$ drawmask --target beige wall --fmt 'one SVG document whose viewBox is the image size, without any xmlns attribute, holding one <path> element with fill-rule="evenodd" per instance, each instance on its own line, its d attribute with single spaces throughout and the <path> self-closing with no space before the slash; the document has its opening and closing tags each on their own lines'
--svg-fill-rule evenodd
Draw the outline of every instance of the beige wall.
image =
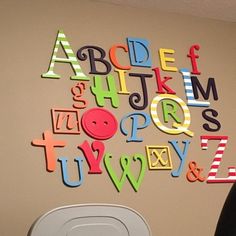
<svg viewBox="0 0 236 236">
<path fill-rule="evenodd" d="M 180 15 L 161 13 L 157 11 L 116 6 L 99 3 L 95 1 L 9 1 L 1 1 L 0 8 L 1 42 L 1 150 L 0 207 L 1 211 L 0 222 L 0 236 L 25 235 L 35 219 L 44 213 L 56 207 L 66 205 L 88 203 L 108 203 L 125 205 L 138 211 L 146 218 L 154 235 L 190 235 L 194 236 L 205 235 L 213 235 L 220 211 L 231 184 L 209 184 L 197 182 L 191 183 L 186 180 L 189 161 L 194 160 L 204 169 L 203 175 L 207 176 L 217 144 L 212 142 L 207 152 L 200 149 L 200 135 L 207 134 L 226 135 L 230 138 L 219 175 L 227 177 L 227 167 L 236 164 L 234 143 L 236 142 L 234 120 L 236 114 L 233 97 L 236 88 L 235 71 L 235 24 Z M 153 124 L 139 133 L 144 139 L 144 143 L 125 143 L 125 137 L 118 131 L 115 137 L 104 142 L 106 146 L 106 151 L 114 154 L 113 161 L 118 161 L 121 154 L 132 155 L 137 152 L 145 155 L 145 145 L 168 145 L 168 140 L 190 140 L 191 144 L 182 175 L 178 178 L 171 177 L 171 171 L 147 171 L 139 192 L 135 193 L 127 181 L 121 192 L 117 192 L 102 163 L 103 175 L 87 175 L 88 167 L 84 161 L 85 178 L 82 187 L 70 188 L 62 184 L 59 162 L 55 173 L 46 172 L 43 148 L 33 147 L 30 142 L 36 138 L 40 138 L 44 130 L 51 129 L 50 109 L 55 107 L 70 108 L 73 102 L 70 88 L 75 85 L 74 81 L 68 79 L 72 72 L 69 65 L 57 65 L 57 71 L 63 78 L 59 80 L 41 79 L 41 74 L 47 71 L 58 29 L 63 29 L 74 50 L 88 44 L 97 45 L 108 51 L 113 44 L 126 42 L 126 37 L 140 37 L 150 41 L 153 66 L 160 66 L 158 51 L 160 47 L 175 49 L 175 65 L 179 68 L 185 67 L 191 68 L 190 60 L 186 56 L 191 45 L 196 43 L 200 44 L 198 65 L 202 73 L 200 80 L 205 85 L 208 77 L 215 77 L 219 98 L 218 102 L 210 99 L 212 108 L 218 111 L 222 129 L 216 133 L 206 132 L 201 126 L 205 122 L 201 115 L 203 108 L 190 108 L 192 116 L 191 129 L 195 134 L 192 139 L 184 134 L 176 136 L 168 135 L 160 131 Z M 56 139 L 66 140 L 67 144 L 66 148 L 56 150 L 58 156 L 67 156 L 71 161 L 70 170 L 75 169 L 72 159 L 82 153 L 75 147 L 85 140 L 93 140 L 83 133 L 79 136 L 71 135 L 55 135 Z M 134 111 L 129 105 L 127 96 L 120 96 L 121 106 L 117 109 L 113 109 L 108 101 L 105 108 L 112 111 L 119 121 L 128 112 Z M 174 78 L 170 85 L 176 89 L 178 96 L 186 101 L 181 73 L 163 73 L 163 75 L 170 75 Z M 156 87 L 154 78 L 148 83 L 149 103 L 154 96 Z M 126 82 L 132 93 L 141 88 L 137 79 Z M 89 103 L 88 108 L 95 106 L 94 96 L 87 90 L 85 96 Z M 171 152 L 174 168 L 177 169 L 179 162 L 178 157 L 171 146 Z M 89 73 L 89 62 L 80 62 L 85 74 Z M 151 73 L 151 69 L 132 68 L 132 72 L 140 72 Z M 127 62 L 127 58 L 124 54 L 123 63 Z M 145 111 L 149 113 L 148 107 Z"/>
</svg>

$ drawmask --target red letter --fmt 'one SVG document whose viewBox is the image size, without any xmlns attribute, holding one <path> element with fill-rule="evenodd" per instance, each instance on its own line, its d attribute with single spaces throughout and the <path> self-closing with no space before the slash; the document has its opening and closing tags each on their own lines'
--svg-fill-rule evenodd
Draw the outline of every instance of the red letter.
<svg viewBox="0 0 236 236">
<path fill-rule="evenodd" d="M 191 47 L 189 51 L 189 54 L 186 56 L 190 57 L 191 62 L 192 66 L 192 70 L 193 69 L 191 73 L 194 74 L 200 75 L 202 73 L 200 72 L 199 72 L 197 67 L 196 58 L 199 58 L 199 56 L 194 53 L 195 48 L 197 50 L 201 49 L 200 48 L 200 46 L 198 45 L 195 45 L 191 46 Z"/>
<path fill-rule="evenodd" d="M 176 92 L 170 88 L 170 87 L 165 84 L 168 80 L 173 79 L 170 77 L 164 77 L 164 80 L 161 80 L 161 77 L 159 68 L 155 68 L 151 69 L 155 72 L 156 80 L 158 89 L 156 93 L 166 94 L 164 93 L 172 94 L 176 94 Z M 166 91 L 166 92 L 163 90 L 164 88 Z"/>
<path fill-rule="evenodd" d="M 236 168 L 234 167 L 229 167 L 228 177 L 224 178 L 216 178 L 216 175 L 218 171 L 226 145 L 228 138 L 228 136 L 201 136 L 201 145 L 202 149 L 206 150 L 208 147 L 208 140 L 220 140 L 220 142 L 218 145 L 215 155 L 209 174 L 208 173 L 207 183 L 231 183 L 236 182 Z"/>
<path fill-rule="evenodd" d="M 105 148 L 104 144 L 102 142 L 98 141 L 93 141 L 90 148 L 88 141 L 84 141 L 82 145 L 78 146 L 78 148 L 82 150 L 88 164 L 90 169 L 88 173 L 91 174 L 101 174 L 102 172 L 102 171 L 99 165 L 100 165 L 101 160 L 102 160 Z M 97 151 L 97 157 L 96 159 L 93 153 L 94 152 Z"/>
</svg>

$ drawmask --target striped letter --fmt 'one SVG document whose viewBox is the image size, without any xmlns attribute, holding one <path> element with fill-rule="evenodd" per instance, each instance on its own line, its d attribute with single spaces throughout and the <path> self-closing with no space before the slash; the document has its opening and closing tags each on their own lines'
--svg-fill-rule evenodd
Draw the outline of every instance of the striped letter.
<svg viewBox="0 0 236 236">
<path fill-rule="evenodd" d="M 234 167 L 229 167 L 228 177 L 224 178 L 216 178 L 216 175 L 218 171 L 222 158 L 226 145 L 226 144 L 228 140 L 228 136 L 201 136 L 201 146 L 203 150 L 207 150 L 208 146 L 208 140 L 220 140 L 220 142 L 218 145 L 217 150 L 214 157 L 209 174 L 208 173 L 207 183 L 232 183 L 236 181 L 236 168 Z"/>
<path fill-rule="evenodd" d="M 191 121 L 190 116 L 190 112 L 187 106 L 182 99 L 181 99 L 174 95 L 166 94 L 161 94 L 153 98 L 151 105 L 151 116 L 154 123 L 157 127 L 158 128 L 162 131 L 169 134 L 179 134 L 184 133 L 192 137 L 194 134 L 193 132 L 188 129 L 188 128 L 190 125 Z M 173 122 L 172 127 L 168 127 L 163 125 L 160 120 L 159 118 L 158 111 L 157 107 L 159 102 L 163 100 L 171 100 L 173 101 L 181 107 L 184 116 L 184 120 L 182 124 L 175 122 Z"/>
<path fill-rule="evenodd" d="M 187 69 L 180 69 L 180 73 L 182 73 L 184 82 L 186 96 L 187 98 L 187 104 L 188 106 L 203 107 L 208 107 L 210 106 L 210 102 L 199 101 L 195 100 L 192 83 L 189 70 Z"/>
<path fill-rule="evenodd" d="M 61 76 L 53 72 L 54 69 L 55 63 L 56 62 L 70 63 L 75 73 L 75 75 L 70 77 L 72 80 L 89 80 L 89 77 L 88 77 L 83 73 L 81 68 L 73 51 L 63 31 L 64 30 L 59 30 L 57 37 L 57 38 L 52 56 L 49 68 L 47 73 L 42 74 L 42 77 L 45 78 L 59 79 Z M 67 57 L 68 58 L 61 58 L 57 57 L 57 55 L 59 48 L 60 44 L 61 45 Z"/>
</svg>

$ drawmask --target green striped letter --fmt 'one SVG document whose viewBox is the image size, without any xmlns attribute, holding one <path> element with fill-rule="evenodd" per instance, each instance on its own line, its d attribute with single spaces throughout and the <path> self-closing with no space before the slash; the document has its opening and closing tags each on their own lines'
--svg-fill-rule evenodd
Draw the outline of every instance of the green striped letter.
<svg viewBox="0 0 236 236">
<path fill-rule="evenodd" d="M 61 62 L 70 63 L 75 73 L 75 75 L 70 77 L 72 80 L 89 80 L 89 77 L 88 77 L 83 73 L 81 68 L 73 51 L 63 31 L 64 30 L 59 30 L 58 33 L 55 45 L 50 64 L 49 68 L 47 72 L 47 73 L 42 74 L 42 77 L 45 78 L 59 79 L 61 76 L 57 74 L 55 74 L 53 70 L 54 70 L 55 62 Z M 57 57 L 57 53 L 60 45 L 61 45 L 67 57 L 68 58 L 61 58 Z"/>
</svg>

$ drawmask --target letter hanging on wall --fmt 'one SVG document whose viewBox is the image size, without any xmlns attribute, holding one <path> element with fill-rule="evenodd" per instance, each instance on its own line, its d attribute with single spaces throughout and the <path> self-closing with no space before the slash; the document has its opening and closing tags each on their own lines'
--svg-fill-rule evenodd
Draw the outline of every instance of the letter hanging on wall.
<svg viewBox="0 0 236 236">
<path fill-rule="evenodd" d="M 175 50 L 168 48 L 160 48 L 154 55 L 159 58 L 159 67 L 152 64 L 150 45 L 148 40 L 141 38 L 127 37 L 126 41 L 113 44 L 107 52 L 101 47 L 94 45 L 80 46 L 76 54 L 63 30 L 59 30 L 56 39 L 48 71 L 41 76 L 46 79 L 58 79 L 63 77 L 56 73 L 59 62 L 69 64 L 72 69 L 70 79 L 77 80 L 75 84 L 72 84 L 68 96 L 71 100 L 71 107 L 51 109 L 52 130 L 43 131 L 43 139 L 33 139 L 32 146 L 43 147 L 45 152 L 46 171 L 51 172 L 56 171 L 56 162 L 60 163 L 63 183 L 68 187 L 78 187 L 82 185 L 87 174 L 100 175 L 108 174 L 116 190 L 120 192 L 124 189 L 125 183 L 129 182 L 135 192 L 140 191 L 142 183 L 145 183 L 145 172 L 150 171 L 168 171 L 171 177 L 178 178 L 185 172 L 186 180 L 192 183 L 196 182 L 217 183 L 231 183 L 236 181 L 236 167 L 230 165 L 227 177 L 220 177 L 218 172 L 229 136 L 218 134 L 214 135 L 206 134 L 200 136 L 201 146 L 197 148 L 207 150 L 210 141 L 218 140 L 219 142 L 208 176 L 201 164 L 201 156 L 196 160 L 192 160 L 190 148 L 194 145 L 195 134 L 191 127 L 191 119 L 200 119 L 191 115 L 192 109 L 206 109 L 201 111 L 203 121 L 198 130 L 206 132 L 219 132 L 222 126 L 218 118 L 218 111 L 210 107 L 218 100 L 217 84 L 215 79 L 211 77 L 207 80 L 206 90 L 202 84 L 201 69 L 198 63 L 200 59 L 200 44 L 195 44 L 190 46 L 188 53 L 184 52 L 185 57 L 189 58 L 189 68 L 183 68 L 179 69 L 176 67 Z M 75 136 L 78 143 L 75 149 L 79 154 L 73 159 L 66 157 L 58 157 L 58 151 L 67 146 L 66 135 Z M 68 163 L 75 163 L 78 168 L 78 178 L 73 180 L 70 175 L 70 169 Z M 172 75 L 182 78 L 182 88 L 185 95 L 182 99 L 178 94 L 175 84 L 181 82 Z M 80 61 L 89 64 L 91 78 L 85 74 L 80 65 Z M 111 147 L 108 143 L 114 141 L 118 143 L 124 142 L 120 151 L 120 146 Z M 172 138 L 165 146 L 160 135 Z M 138 150 L 130 154 L 131 143 L 135 144 Z M 172 156 L 178 156 L 179 164 L 175 167 Z M 152 138 L 152 143 L 146 143 L 147 132 Z M 120 55 L 129 58 L 130 63 L 124 62 Z M 130 106 L 130 111 L 123 104 L 124 98 Z M 64 51 L 65 57 L 60 57 L 60 48 Z M 114 157 L 112 153 L 119 151 L 121 155 Z M 141 90 L 132 84 L 140 84 Z M 88 168 L 87 173 L 83 170 L 86 164 Z M 98 105 L 92 108 L 93 100 Z M 187 135 L 189 139 L 180 140 Z M 60 138 L 55 137 L 60 134 Z"/>
<path fill-rule="evenodd" d="M 57 74 L 54 73 L 54 67 L 56 62 L 67 63 L 69 63 L 73 69 L 75 73 L 75 75 L 70 77 L 71 79 L 76 80 L 89 80 L 89 78 L 83 73 L 81 68 L 73 51 L 63 31 L 64 30 L 59 30 L 54 48 L 53 53 L 48 71 L 47 73 L 42 74 L 42 77 L 45 78 L 59 79 L 61 76 Z M 67 57 L 68 58 L 63 58 L 57 57 L 57 55 L 60 45 L 61 45 Z"/>
</svg>

